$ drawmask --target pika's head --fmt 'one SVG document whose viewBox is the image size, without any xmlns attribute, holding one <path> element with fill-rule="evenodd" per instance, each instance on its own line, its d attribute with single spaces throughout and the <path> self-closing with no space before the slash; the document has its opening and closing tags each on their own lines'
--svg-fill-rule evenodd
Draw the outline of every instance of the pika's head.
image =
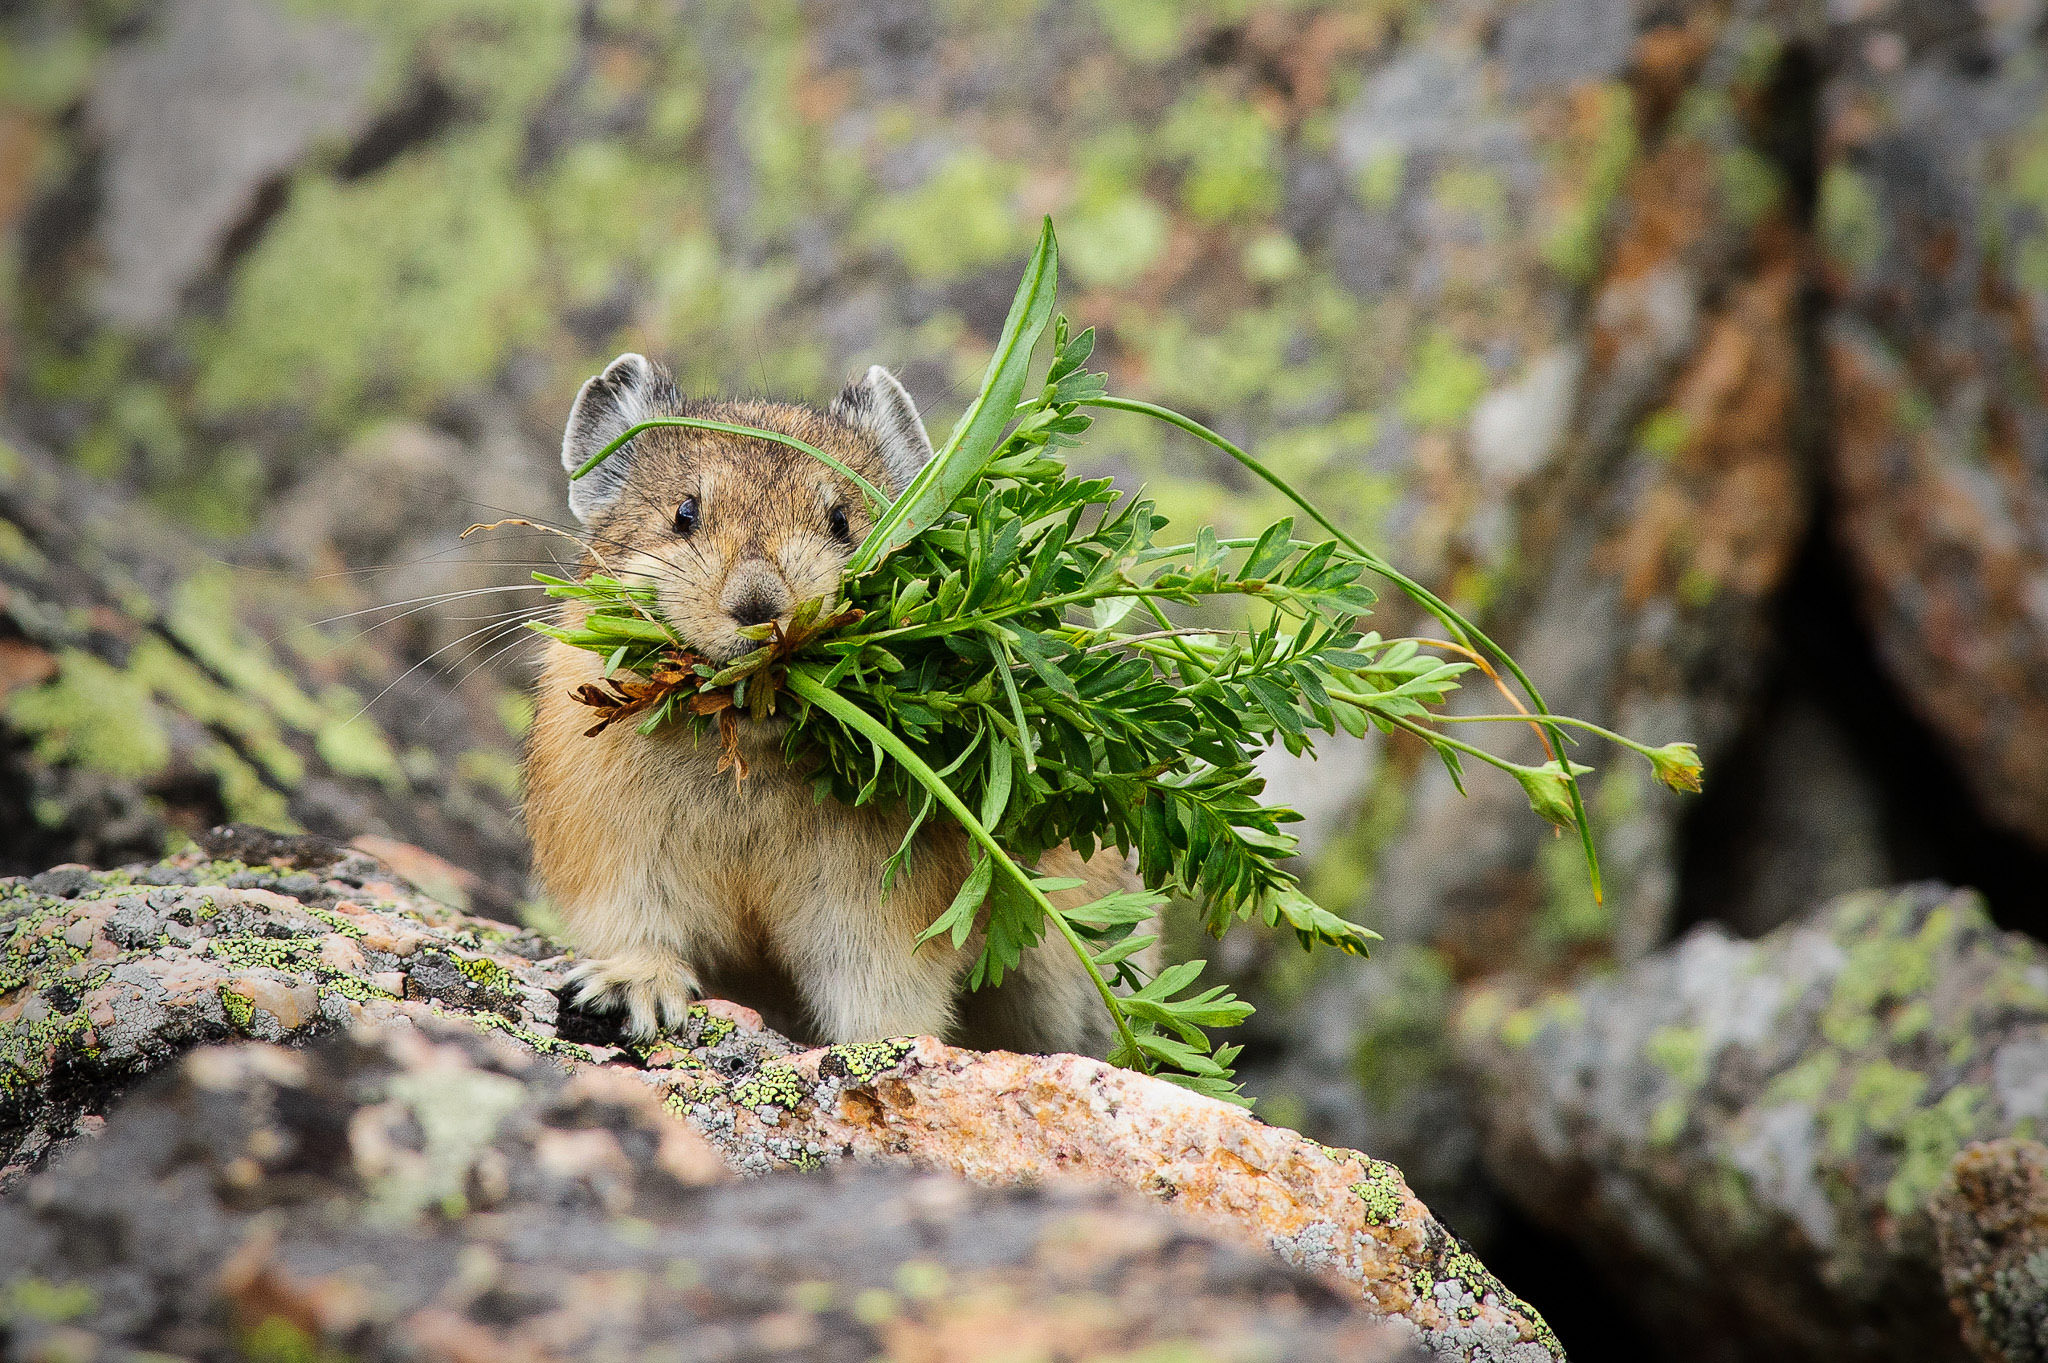
<svg viewBox="0 0 2048 1363">
<path fill-rule="evenodd" d="M 870 529 L 877 510 L 855 483 L 806 453 L 778 442 L 692 428 L 660 427 L 639 433 L 589 474 L 570 483 L 568 498 L 599 570 L 656 587 L 660 611 L 692 647 L 714 661 L 728 661 L 755 646 L 738 629 L 788 617 L 800 602 L 833 594 L 852 551 Z M 638 354 L 625 354 L 582 386 L 567 423 L 561 459 L 571 473 L 637 423 L 664 416 L 690 417 L 777 431 L 820 448 L 891 496 L 899 493 L 933 453 L 913 401 L 893 376 L 877 365 L 844 390 L 826 413 L 800 405 L 760 401 L 709 402 L 683 399 L 667 372 Z"/>
</svg>

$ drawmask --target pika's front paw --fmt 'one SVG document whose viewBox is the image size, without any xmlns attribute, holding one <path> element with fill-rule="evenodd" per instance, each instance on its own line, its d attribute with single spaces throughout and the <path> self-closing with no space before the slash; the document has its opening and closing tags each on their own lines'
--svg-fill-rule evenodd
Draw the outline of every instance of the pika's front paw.
<svg viewBox="0 0 2048 1363">
<path fill-rule="evenodd" d="M 626 1014 L 626 1032 L 636 1040 L 647 1041 L 682 1025 L 687 1019 L 689 1005 L 703 992 L 695 972 L 687 965 L 671 958 L 636 955 L 624 955 L 589 961 L 576 968 L 568 978 L 576 1007 Z"/>
</svg>

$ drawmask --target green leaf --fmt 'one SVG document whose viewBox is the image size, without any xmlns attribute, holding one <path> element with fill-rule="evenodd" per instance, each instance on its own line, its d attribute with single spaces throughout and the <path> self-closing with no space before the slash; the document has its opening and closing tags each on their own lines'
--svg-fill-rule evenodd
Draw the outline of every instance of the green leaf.
<svg viewBox="0 0 2048 1363">
<path fill-rule="evenodd" d="M 1095 954 L 1093 959 L 1099 968 L 1108 969 L 1156 944 L 1159 939 L 1156 934 L 1129 936 Z"/>
<path fill-rule="evenodd" d="M 1166 896 L 1147 890 L 1113 892 L 1063 912 L 1069 922 L 1091 928 L 1100 929 L 1145 923 L 1151 919 L 1166 902 Z"/>
<path fill-rule="evenodd" d="M 1239 573 L 1239 580 L 1264 579 L 1291 555 L 1293 520 L 1289 516 L 1269 527 L 1260 537 Z"/>
<path fill-rule="evenodd" d="M 906 544 L 932 523 L 979 477 L 1011 421 L 1027 382 L 1032 351 L 1052 312 L 1056 290 L 1057 244 L 1049 217 L 1043 223 L 1040 239 L 1014 298 L 980 389 L 945 443 L 877 523 L 849 561 L 848 574 L 858 574 Z"/>
<path fill-rule="evenodd" d="M 1012 748 L 1007 743 L 995 742 L 991 747 L 980 813 L 981 822 L 992 829 L 998 825 L 1008 806 L 1013 782 L 1014 765 Z"/>
<path fill-rule="evenodd" d="M 1297 889 L 1287 888 L 1274 893 L 1267 902 L 1279 919 L 1295 930 L 1304 947 L 1319 943 L 1335 946 L 1349 954 L 1367 957 L 1370 943 L 1381 940 L 1380 935 L 1326 910 Z"/>
<path fill-rule="evenodd" d="M 1248 676 L 1243 680 L 1247 690 L 1258 705 L 1285 734 L 1299 736 L 1305 732 L 1301 715 L 1292 698 L 1286 690 L 1264 677 Z"/>
<path fill-rule="evenodd" d="M 1057 667 L 1056 661 L 1064 650 L 1047 637 L 1013 624 L 1008 630 L 1010 640 L 1032 670 L 1047 686 L 1068 699 L 1078 701 L 1080 696 L 1071 679 Z"/>
<path fill-rule="evenodd" d="M 977 855 L 969 874 L 946 911 L 916 937 L 917 944 L 921 945 L 942 934 L 950 934 L 953 948 L 961 948 L 972 931 L 977 914 L 990 893 L 995 869 L 993 860 L 984 853 Z"/>
</svg>

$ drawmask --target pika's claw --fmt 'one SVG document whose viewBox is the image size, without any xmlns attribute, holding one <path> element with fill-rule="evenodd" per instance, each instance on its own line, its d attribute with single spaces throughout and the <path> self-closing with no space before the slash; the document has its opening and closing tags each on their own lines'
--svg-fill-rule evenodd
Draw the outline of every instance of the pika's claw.
<svg viewBox="0 0 2048 1363">
<path fill-rule="evenodd" d="M 702 994 L 701 984 L 691 967 L 671 958 L 637 955 L 624 955 L 589 961 L 577 967 L 569 977 L 575 1007 L 626 1013 L 625 1032 L 635 1040 L 649 1041 L 687 1021 L 689 1005 Z"/>
</svg>

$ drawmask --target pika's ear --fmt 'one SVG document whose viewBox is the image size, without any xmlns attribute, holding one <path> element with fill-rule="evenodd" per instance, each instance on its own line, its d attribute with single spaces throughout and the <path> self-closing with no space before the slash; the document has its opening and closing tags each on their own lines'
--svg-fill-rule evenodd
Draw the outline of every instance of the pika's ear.
<svg viewBox="0 0 2048 1363">
<path fill-rule="evenodd" d="M 570 474 L 631 427 L 656 415 L 656 391 L 668 382 L 665 374 L 639 353 L 625 353 L 582 386 L 569 414 L 562 449 L 562 463 Z M 615 452 L 590 473 L 569 483 L 568 502 L 578 521 L 587 525 L 616 501 L 625 484 L 637 440 Z"/>
<path fill-rule="evenodd" d="M 831 407 L 832 415 L 853 425 L 873 431 L 878 440 L 885 475 L 892 493 L 901 493 L 934 452 L 912 398 L 889 371 L 878 365 L 870 367 L 865 376 L 847 385 Z"/>
</svg>

